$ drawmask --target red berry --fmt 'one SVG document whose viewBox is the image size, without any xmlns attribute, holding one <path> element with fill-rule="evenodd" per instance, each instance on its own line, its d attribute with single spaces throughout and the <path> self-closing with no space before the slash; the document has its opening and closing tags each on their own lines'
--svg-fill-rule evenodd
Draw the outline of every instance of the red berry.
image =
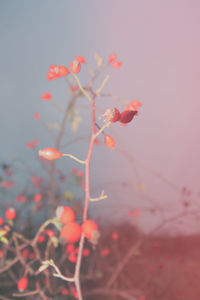
<svg viewBox="0 0 200 300">
<path fill-rule="evenodd" d="M 61 293 L 63 295 L 68 295 L 69 294 L 69 290 L 66 288 L 62 288 Z"/>
<path fill-rule="evenodd" d="M 117 58 L 116 54 L 113 53 L 109 55 L 108 61 L 109 63 L 113 63 L 116 59 Z"/>
<path fill-rule="evenodd" d="M 45 236 L 44 235 L 40 235 L 37 240 L 38 243 L 43 243 L 45 240 Z"/>
<path fill-rule="evenodd" d="M 114 107 L 115 108 L 110 108 L 106 110 L 105 114 L 104 114 L 107 120 L 111 122 L 115 122 L 119 120 L 120 119 L 120 115 L 121 115 L 118 109 Z"/>
<path fill-rule="evenodd" d="M 61 66 L 58 67 L 58 72 L 59 76 L 67 76 L 69 73 L 69 71 L 67 67 L 61 65 Z"/>
<path fill-rule="evenodd" d="M 119 119 L 120 123 L 121 123 L 125 124 L 130 122 L 137 113 L 137 111 L 131 111 L 133 110 L 129 111 L 131 110 L 126 110 L 121 113 L 120 121 Z"/>
<path fill-rule="evenodd" d="M 16 212 L 14 208 L 10 208 L 8 209 L 7 209 L 5 213 L 5 217 L 9 220 L 13 220 L 16 216 Z"/>
<path fill-rule="evenodd" d="M 1 186 L 5 188 L 13 188 L 14 186 L 14 181 L 13 180 L 9 180 L 7 181 L 3 181 L 1 182 Z"/>
<path fill-rule="evenodd" d="M 42 198 L 42 194 L 38 193 L 36 194 L 35 194 L 34 198 L 34 202 L 40 202 Z"/>
<path fill-rule="evenodd" d="M 68 257 L 68 260 L 73 263 L 76 263 L 77 259 L 77 257 L 75 253 L 70 253 Z"/>
<path fill-rule="evenodd" d="M 67 224 L 61 229 L 60 234 L 61 242 L 70 243 L 75 243 L 80 240 L 81 234 L 81 228 L 79 224 L 75 222 L 70 222 Z"/>
<path fill-rule="evenodd" d="M 112 235 L 112 239 L 114 240 L 118 240 L 119 236 L 117 232 L 113 232 Z"/>
<path fill-rule="evenodd" d="M 47 229 L 44 231 L 48 236 L 50 238 L 51 238 L 55 236 L 55 232 L 51 229 Z"/>
<path fill-rule="evenodd" d="M 17 287 L 18 291 L 22 292 L 22 291 L 26 290 L 26 289 L 28 285 L 28 281 L 27 277 L 22 277 L 18 282 L 18 283 Z"/>
<path fill-rule="evenodd" d="M 26 258 L 28 257 L 29 253 L 29 249 L 25 248 L 24 250 L 23 248 L 22 255 L 25 259 Z"/>
<path fill-rule="evenodd" d="M 34 116 L 35 120 L 39 120 L 40 118 L 40 114 L 39 113 L 35 113 Z"/>
<path fill-rule="evenodd" d="M 81 68 L 81 67 L 80 63 L 76 60 L 75 60 L 71 62 L 70 65 L 70 69 L 72 73 L 79 73 Z"/>
<path fill-rule="evenodd" d="M 83 255 L 84 257 L 88 257 L 90 254 L 90 250 L 88 248 L 84 248 L 86 249 L 83 249 Z"/>
<path fill-rule="evenodd" d="M 91 220 L 87 220 L 82 224 L 81 228 L 82 226 L 82 231 L 84 234 L 86 238 L 91 239 L 92 239 L 93 235 L 98 231 L 98 226 L 95 221 Z"/>
<path fill-rule="evenodd" d="M 5 254 L 3 250 L 0 250 L 0 259 L 4 257 Z"/>
<path fill-rule="evenodd" d="M 66 224 L 70 222 L 73 222 L 75 219 L 75 214 L 71 207 L 65 206 L 59 206 L 56 211 L 56 214 L 61 223 Z"/>
<path fill-rule="evenodd" d="M 105 135 L 104 141 L 105 141 L 106 146 L 112 149 L 116 148 L 115 147 L 115 142 L 112 136 L 108 135 Z"/>
<path fill-rule="evenodd" d="M 46 75 L 46 77 L 49 79 L 47 80 L 52 80 L 56 77 L 55 76 L 52 72 L 48 72 Z"/>
<path fill-rule="evenodd" d="M 41 95 L 40 96 L 41 99 L 46 100 L 50 100 L 52 97 L 51 93 L 47 92 Z"/>
<path fill-rule="evenodd" d="M 29 254 L 29 259 L 33 260 L 34 259 L 36 258 L 36 254 L 33 252 Z"/>
<path fill-rule="evenodd" d="M 47 148 L 46 148 L 42 150 L 39 151 L 39 156 L 41 156 L 46 159 L 49 160 L 54 160 L 59 158 L 64 155 L 61 153 L 56 149 L 49 147 Z"/>
<path fill-rule="evenodd" d="M 23 203 L 27 200 L 26 196 L 22 195 L 20 195 L 16 197 L 16 200 L 19 202 Z"/>
<path fill-rule="evenodd" d="M 118 61 L 117 62 L 113 62 L 112 65 L 113 68 L 117 68 L 121 67 L 122 63 L 123 62 Z"/>
<path fill-rule="evenodd" d="M 100 255 L 103 257 L 108 256 L 106 255 L 110 254 L 110 249 L 108 248 L 104 248 L 103 250 L 102 248 Z"/>
<path fill-rule="evenodd" d="M 68 253 L 70 253 L 74 252 L 75 248 L 74 244 L 68 244 L 66 247 L 65 251 Z"/>
<path fill-rule="evenodd" d="M 1 226 L 4 222 L 4 219 L 0 217 L 0 224 Z"/>
<path fill-rule="evenodd" d="M 85 58 L 82 56 L 76 56 L 75 60 L 80 63 L 85 63 Z"/>
</svg>

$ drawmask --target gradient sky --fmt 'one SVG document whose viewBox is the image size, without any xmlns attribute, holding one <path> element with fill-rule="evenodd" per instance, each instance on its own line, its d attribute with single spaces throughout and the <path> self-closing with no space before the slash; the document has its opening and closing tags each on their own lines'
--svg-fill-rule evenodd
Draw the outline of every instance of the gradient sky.
<svg viewBox="0 0 200 300">
<path fill-rule="evenodd" d="M 59 104 L 64 107 L 68 96 L 64 81 L 48 82 L 45 76 L 51 63 L 68 65 L 76 55 L 83 55 L 91 65 L 95 66 L 94 51 L 106 59 L 114 51 L 123 62 L 123 67 L 118 70 L 108 70 L 111 77 L 105 88 L 105 92 L 111 92 L 128 100 L 139 99 L 143 105 L 137 119 L 124 128 L 118 124 L 108 131 L 116 138 L 116 151 L 113 152 L 103 146 L 95 150 L 93 162 L 92 175 L 93 190 L 97 193 L 104 188 L 110 199 L 95 204 L 93 211 L 110 216 L 114 214 L 122 219 L 127 219 L 129 209 L 152 205 L 152 201 L 172 214 L 180 204 L 180 187 L 185 186 L 191 189 L 193 202 L 198 204 L 200 188 L 199 184 L 200 172 L 199 114 L 200 110 L 200 62 L 199 58 L 200 48 L 199 22 L 200 18 L 200 4 L 199 0 L 183 1 L 173 0 L 163 1 L 157 0 L 143 1 L 127 0 L 123 1 L 109 0 L 94 1 L 90 0 L 81 1 L 25 0 L 0 0 L 0 41 L 1 45 L 0 66 L 0 99 L 1 103 L 0 122 L 1 149 L 0 154 L 1 161 L 8 161 L 14 157 L 19 157 L 36 169 L 32 153 L 25 146 L 26 142 L 38 137 L 41 148 L 49 146 L 52 141 L 44 129 L 33 118 L 34 112 L 39 112 L 44 120 L 51 123 L 60 117 L 48 104 L 41 101 L 39 95 L 48 90 L 52 92 Z M 145 212 L 139 221 L 145 230 L 154 226 L 158 220 Z M 109 99 L 98 99 L 102 109 L 117 104 Z M 68 149 L 81 156 L 80 147 L 75 146 Z M 135 186 L 142 183 L 145 187 L 145 191 L 138 191 Z M 87 82 L 86 70 L 81 75 L 82 82 Z M 118 151 L 126 149 L 129 160 Z M 192 223 L 193 229 L 198 231 L 198 224 Z M 83 111 L 83 116 L 87 118 L 87 111 Z M 117 106 L 123 110 L 121 103 Z M 84 120 L 84 128 L 88 128 Z M 82 151 L 87 151 L 84 145 Z M 124 181 L 127 186 L 121 186 Z M 185 226 L 184 231 L 190 230 Z"/>
</svg>

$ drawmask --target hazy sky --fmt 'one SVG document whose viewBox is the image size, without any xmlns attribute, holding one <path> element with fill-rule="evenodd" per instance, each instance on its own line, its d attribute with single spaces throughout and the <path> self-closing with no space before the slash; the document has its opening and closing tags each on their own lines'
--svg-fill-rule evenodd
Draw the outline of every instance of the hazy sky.
<svg viewBox="0 0 200 300">
<path fill-rule="evenodd" d="M 193 201 L 200 201 L 199 193 L 200 163 L 199 155 L 200 151 L 199 133 L 200 129 L 199 115 L 200 109 L 199 89 L 200 73 L 200 37 L 199 32 L 200 4 L 198 0 L 183 1 L 173 0 L 164 1 L 106 0 L 97 1 L 87 0 L 82 1 L 24 0 L 13 1 L 9 0 L 0 0 L 0 42 L 1 46 L 0 65 L 0 99 L 1 103 L 0 122 L 1 149 L 0 154 L 1 161 L 8 161 L 14 156 L 20 157 L 35 168 L 34 160 L 31 151 L 25 147 L 26 142 L 38 137 L 41 148 L 49 146 L 52 141 L 44 129 L 33 118 L 34 112 L 39 112 L 45 121 L 52 122 L 59 119 L 59 114 L 54 111 L 50 105 L 40 100 L 40 95 L 46 91 L 51 92 L 60 105 L 64 107 L 69 95 L 64 81 L 48 82 L 45 76 L 51 63 L 68 65 L 76 55 L 83 55 L 91 65 L 95 65 L 94 51 L 106 59 L 110 53 L 115 52 L 123 63 L 122 69 L 107 71 L 111 76 L 104 92 L 111 92 L 128 100 L 139 99 L 143 105 L 136 120 L 124 128 L 117 124 L 107 131 L 116 138 L 116 152 L 101 146 L 95 152 L 92 171 L 92 180 L 93 188 L 97 194 L 103 186 L 110 199 L 95 204 L 95 210 L 99 213 L 107 211 L 108 215 L 114 210 L 116 215 L 125 219 L 130 208 L 148 206 L 152 205 L 151 201 L 172 212 L 180 204 L 180 195 L 174 186 L 180 188 L 185 185 L 193 191 Z M 145 213 L 140 221 L 144 228 L 155 224 L 155 218 Z M 106 108 L 115 104 L 109 99 L 97 99 L 101 107 Z M 69 149 L 82 156 L 80 148 L 75 145 Z M 119 153 L 119 149 L 128 151 L 129 160 Z M 87 74 L 84 70 L 81 79 L 87 83 Z M 138 184 L 144 184 L 144 191 L 138 191 Z M 115 103 L 120 109 L 124 109 L 121 104 Z M 126 187 L 122 187 L 121 182 L 127 182 Z M 82 116 L 87 117 L 85 109 Z M 86 145 L 82 148 L 86 151 Z"/>
</svg>

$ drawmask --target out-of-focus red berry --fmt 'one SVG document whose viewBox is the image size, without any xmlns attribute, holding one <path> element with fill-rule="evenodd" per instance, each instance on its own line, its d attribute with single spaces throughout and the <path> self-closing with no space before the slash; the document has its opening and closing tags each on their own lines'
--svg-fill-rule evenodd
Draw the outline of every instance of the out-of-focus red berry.
<svg viewBox="0 0 200 300">
<path fill-rule="evenodd" d="M 73 293 L 72 293 L 74 298 L 78 299 L 78 294 L 77 290 L 74 290 Z"/>
<path fill-rule="evenodd" d="M 75 92 L 75 91 L 79 90 L 79 86 L 76 86 L 70 85 L 70 88 L 71 92 Z"/>
<path fill-rule="evenodd" d="M 75 248 L 74 244 L 67 244 L 65 250 L 67 253 L 71 253 L 74 252 Z"/>
<path fill-rule="evenodd" d="M 35 148 L 38 144 L 39 143 L 38 139 L 35 139 L 31 142 L 27 142 L 26 145 L 27 148 Z"/>
<path fill-rule="evenodd" d="M 8 180 L 6 181 L 2 181 L 1 184 L 2 187 L 11 189 L 12 188 L 14 187 L 14 181 L 12 180 Z"/>
<path fill-rule="evenodd" d="M 40 202 L 42 198 L 42 194 L 40 193 L 36 193 L 38 194 L 35 194 L 34 198 L 34 202 Z"/>
<path fill-rule="evenodd" d="M 61 241 L 69 243 L 75 243 L 80 240 L 81 234 L 81 228 L 79 224 L 75 222 L 69 222 L 61 229 L 60 234 Z"/>
<path fill-rule="evenodd" d="M 115 142 L 113 137 L 109 135 L 105 135 L 104 139 L 106 146 L 112 149 L 116 148 L 115 147 Z"/>
<path fill-rule="evenodd" d="M 96 222 L 92 220 L 87 220 L 82 224 L 81 229 L 82 227 L 82 232 L 83 232 L 86 238 L 91 239 L 95 233 L 96 232 L 98 231 L 98 226 Z"/>
<path fill-rule="evenodd" d="M 85 58 L 82 56 L 76 56 L 75 60 L 79 62 L 80 63 L 85 63 Z"/>
<path fill-rule="evenodd" d="M 36 188 L 40 187 L 43 181 L 43 178 L 35 176 L 31 176 L 31 178 L 30 179 L 34 187 Z"/>
<path fill-rule="evenodd" d="M 27 277 L 22 277 L 18 282 L 18 283 L 17 287 L 18 291 L 22 292 L 22 291 L 26 290 L 26 289 L 28 285 L 28 281 Z"/>
<path fill-rule="evenodd" d="M 9 220 L 11 220 L 15 219 L 16 215 L 16 212 L 14 208 L 11 208 L 7 209 L 5 213 L 5 217 Z"/>
<path fill-rule="evenodd" d="M 40 235 L 37 240 L 38 243 L 43 243 L 45 240 L 45 236 L 44 235 Z"/>
<path fill-rule="evenodd" d="M 0 250 L 0 259 L 4 257 L 5 254 L 3 250 Z"/>
<path fill-rule="evenodd" d="M 1 226 L 4 222 L 4 219 L 0 217 L 0 224 Z"/>
<path fill-rule="evenodd" d="M 56 77 L 55 76 L 52 72 L 48 72 L 46 75 L 46 77 L 49 79 L 47 80 L 52 80 Z"/>
<path fill-rule="evenodd" d="M 66 224 L 70 222 L 73 222 L 75 219 L 75 214 L 72 208 L 68 206 L 59 206 L 56 210 L 56 215 L 60 221 L 61 223 Z"/>
<path fill-rule="evenodd" d="M 77 259 L 77 255 L 74 253 L 70 253 L 68 257 L 68 260 L 73 263 L 76 263 Z"/>
<path fill-rule="evenodd" d="M 83 249 L 83 255 L 84 257 L 88 257 L 90 254 L 90 250 L 88 248 L 84 248 L 86 249 Z"/>
<path fill-rule="evenodd" d="M 116 59 L 117 58 L 116 54 L 113 53 L 109 55 L 108 61 L 109 63 L 113 63 Z"/>
<path fill-rule="evenodd" d="M 61 293 L 63 295 L 68 295 L 69 294 L 69 290 L 66 288 L 62 288 Z"/>
<path fill-rule="evenodd" d="M 26 196 L 22 195 L 18 195 L 16 198 L 17 201 L 22 203 L 26 202 L 27 199 Z"/>
<path fill-rule="evenodd" d="M 114 61 L 112 64 L 113 69 L 114 68 L 118 68 L 122 66 L 122 62 L 120 61 Z"/>
<path fill-rule="evenodd" d="M 49 238 L 51 238 L 55 236 L 55 232 L 51 229 L 47 229 L 43 232 L 46 234 L 47 234 Z"/>
<path fill-rule="evenodd" d="M 46 148 L 42 150 L 39 151 L 39 156 L 41 156 L 46 159 L 49 160 L 54 160 L 59 158 L 63 156 L 63 154 L 61 153 L 56 149 L 49 147 L 47 148 Z"/>
<path fill-rule="evenodd" d="M 33 252 L 29 254 L 29 259 L 32 260 L 36 258 L 36 254 Z"/>
<path fill-rule="evenodd" d="M 77 60 L 73 60 L 70 64 L 70 66 L 69 66 L 72 73 L 79 73 L 81 69 L 81 65 Z"/>
<path fill-rule="evenodd" d="M 69 72 L 68 68 L 62 65 L 58 67 L 58 74 L 61 76 L 66 76 L 70 73 Z"/>
<path fill-rule="evenodd" d="M 104 257 L 110 254 L 110 249 L 108 248 L 103 248 L 100 253 L 101 256 Z"/>
<path fill-rule="evenodd" d="M 113 232 L 112 235 L 112 239 L 114 240 L 118 240 L 119 236 L 117 232 Z"/>
<path fill-rule="evenodd" d="M 22 254 L 23 258 L 27 259 L 26 258 L 28 257 L 29 253 L 29 249 L 26 248 L 22 250 Z"/>
<path fill-rule="evenodd" d="M 51 93 L 47 92 L 41 95 L 40 96 L 41 99 L 46 101 L 51 99 L 52 97 Z"/>
<path fill-rule="evenodd" d="M 40 114 L 39 113 L 35 113 L 34 115 L 34 119 L 37 120 L 41 119 L 40 118 Z"/>
</svg>

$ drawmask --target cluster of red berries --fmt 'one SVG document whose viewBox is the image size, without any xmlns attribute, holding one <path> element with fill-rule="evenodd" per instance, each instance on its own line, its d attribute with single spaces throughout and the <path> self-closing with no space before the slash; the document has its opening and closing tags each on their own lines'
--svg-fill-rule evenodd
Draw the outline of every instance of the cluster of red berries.
<svg viewBox="0 0 200 300">
<path fill-rule="evenodd" d="M 142 106 L 141 105 L 141 103 L 139 101 L 135 100 L 133 101 L 132 101 L 126 106 L 124 111 L 121 114 L 120 112 L 116 107 L 107 109 L 104 115 L 108 121 L 112 122 L 116 122 L 118 121 L 123 124 L 125 124 L 131 122 L 134 116 L 138 114 L 138 107 Z"/>
<path fill-rule="evenodd" d="M 121 67 L 122 63 L 121 61 L 116 61 L 117 57 L 116 54 L 113 53 L 109 55 L 108 62 L 110 63 L 113 68 L 117 68 Z"/>
<path fill-rule="evenodd" d="M 107 119 L 107 121 L 114 123 L 118 121 L 122 124 L 126 124 L 132 121 L 133 117 L 138 114 L 138 107 L 142 106 L 141 105 L 141 103 L 139 101 L 135 100 L 133 100 L 126 106 L 124 111 L 122 113 L 116 108 L 115 107 L 107 109 L 103 116 Z M 113 137 L 109 135 L 105 135 L 104 139 L 106 146 L 112 149 L 116 148 L 115 147 L 115 142 Z"/>
<path fill-rule="evenodd" d="M 83 233 L 88 240 L 93 244 L 97 243 L 99 236 L 98 225 L 92 220 L 87 220 L 80 225 L 75 221 L 76 217 L 74 212 L 72 208 L 68 206 L 61 206 L 56 209 L 56 214 L 60 222 L 65 225 L 61 228 L 60 234 L 60 238 L 61 242 L 66 243 L 73 243 L 71 244 L 78 242 L 80 238 L 82 233 Z"/>
<path fill-rule="evenodd" d="M 81 56 L 76 56 L 75 60 L 72 61 L 69 66 L 69 69 L 67 67 L 62 65 L 59 66 L 54 64 L 50 65 L 49 70 L 49 71 L 46 75 L 49 80 L 52 80 L 58 78 L 67 76 L 69 74 L 69 70 L 73 73 L 77 73 L 80 72 L 82 63 L 85 63 L 85 58 Z M 42 95 L 44 96 L 44 98 L 42 97 L 43 100 L 48 100 L 52 97 L 46 93 L 46 94 Z"/>
</svg>

